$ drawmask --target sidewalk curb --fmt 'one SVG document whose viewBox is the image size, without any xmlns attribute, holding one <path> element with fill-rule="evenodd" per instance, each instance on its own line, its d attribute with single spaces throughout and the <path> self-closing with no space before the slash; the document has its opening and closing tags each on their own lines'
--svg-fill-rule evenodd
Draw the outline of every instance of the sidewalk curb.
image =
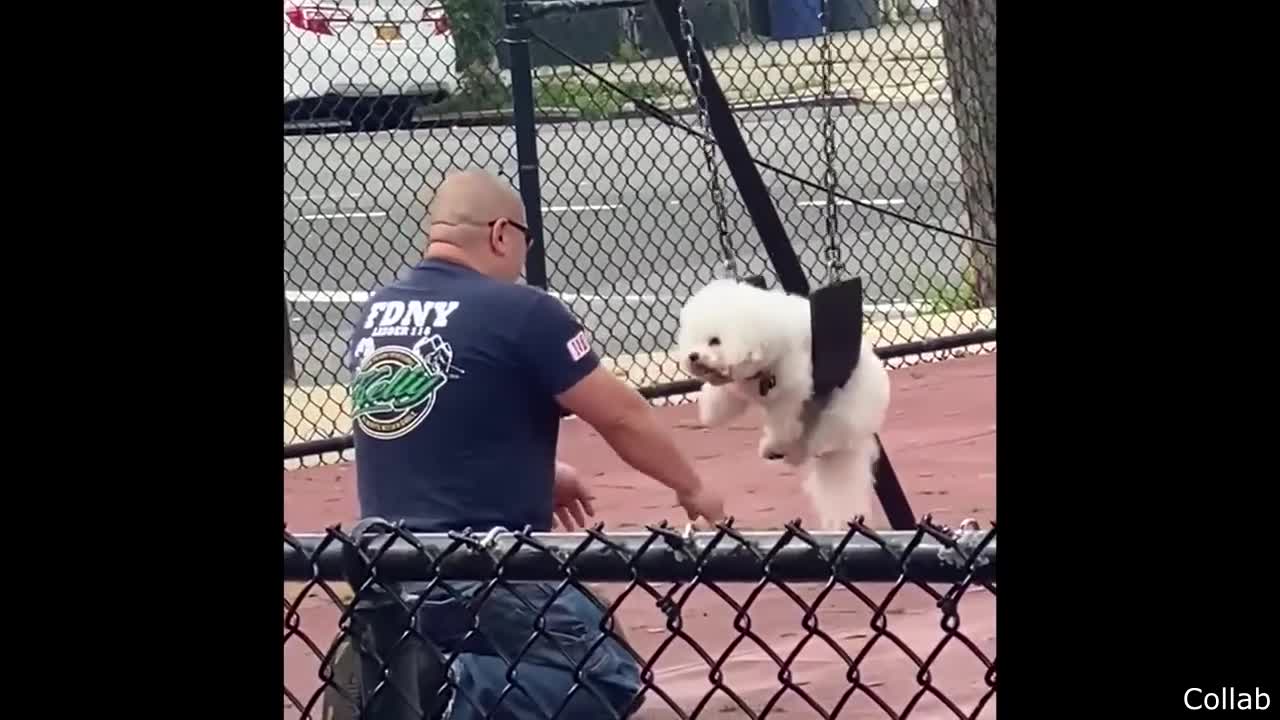
<svg viewBox="0 0 1280 720">
<path fill-rule="evenodd" d="M 438 114 L 419 112 L 407 127 L 391 130 L 417 130 L 456 127 L 510 127 L 514 125 L 514 115 L 511 109 L 501 109 Z M 649 118 L 650 114 L 632 107 L 627 103 L 628 108 L 605 116 L 589 118 L 577 108 L 549 108 L 535 111 L 535 124 L 546 125 L 586 122 L 606 122 Z M 944 90 L 925 95 L 890 99 L 870 98 L 864 92 L 846 93 L 830 96 L 829 107 L 863 106 L 874 107 L 896 107 L 939 102 L 949 94 Z M 823 96 L 816 94 L 781 96 L 738 103 L 730 106 L 732 113 L 760 112 L 823 106 Z M 315 121 L 310 127 L 288 126 L 285 130 L 285 136 L 358 132 L 342 121 L 323 122 Z M 675 118 L 697 114 L 696 104 L 674 108 L 658 108 Z"/>
<path fill-rule="evenodd" d="M 512 125 L 514 121 L 514 111 L 511 107 L 502 109 L 482 110 L 433 114 L 427 109 L 415 113 L 411 129 L 426 129 L 434 127 Z M 584 114 L 576 108 L 553 108 L 535 109 L 534 120 L 539 123 L 574 122 L 582 120 Z"/>
<path fill-rule="evenodd" d="M 455 127 L 510 127 L 515 123 L 513 110 L 509 108 L 455 112 L 435 114 L 424 108 L 415 113 L 414 120 L 401 130 L 416 130 Z M 534 121 L 538 124 L 554 124 L 588 122 L 604 122 L 648 118 L 649 114 L 627 103 L 623 110 L 599 117 L 587 118 L 585 113 L 576 108 L 553 107 L 535 109 Z M 735 113 L 769 111 L 823 106 L 825 97 L 818 93 L 773 96 L 732 104 L 729 109 Z M 865 90 L 857 89 L 831 95 L 827 106 L 840 107 L 864 105 L 875 107 L 906 105 L 935 102 L 943 98 L 945 91 L 914 97 L 887 99 L 870 98 Z M 285 126 L 285 136 L 357 132 L 341 120 L 331 120 Z M 665 113 L 678 117 L 697 114 L 697 106 L 692 104 L 678 107 L 658 107 Z"/>
<path fill-rule="evenodd" d="M 427 129 L 444 127 L 510 126 L 515 122 L 511 110 L 495 110 L 491 111 L 475 111 L 442 115 L 418 114 L 410 129 Z M 570 108 L 557 108 L 535 113 L 535 122 L 541 124 L 552 124 L 586 122 L 610 122 L 616 120 L 641 119 L 650 117 L 649 113 L 632 108 L 596 118 L 586 118 L 583 112 Z M 797 95 L 776 97 L 731 105 L 731 111 L 735 113 L 816 107 L 823 106 L 821 95 Z M 832 95 L 829 105 L 833 108 L 867 103 L 861 94 Z M 673 108 L 658 108 L 671 116 L 686 116 L 697 114 L 696 104 Z"/>
<path fill-rule="evenodd" d="M 423 113 L 419 114 L 422 119 L 414 122 L 414 129 L 449 126 L 511 125 L 514 118 L 508 109 L 433 116 Z M 732 112 L 737 113 L 792 109 L 823 106 L 825 97 L 818 93 L 811 93 L 770 97 L 737 103 L 730 106 Z M 944 89 L 926 95 L 889 99 L 870 98 L 864 90 L 845 91 L 831 96 L 826 104 L 832 107 L 865 105 L 878 107 L 935 102 L 944 98 L 947 93 Z M 535 113 L 535 121 L 544 124 L 575 122 L 608 122 L 616 120 L 639 119 L 650 117 L 646 112 L 635 108 L 628 102 L 626 109 L 598 118 L 586 119 L 583 112 L 573 108 L 548 108 Z M 664 112 L 673 116 L 695 115 L 698 110 L 696 104 L 677 107 L 658 107 Z"/>
<path fill-rule="evenodd" d="M 730 110 L 735 113 L 787 109 L 822 105 L 823 96 L 817 94 L 807 95 L 777 96 L 760 100 L 755 100 L 731 105 Z M 829 105 L 833 107 L 855 105 L 865 102 L 861 93 L 847 93 L 831 96 Z M 607 119 L 632 119 L 649 117 L 648 113 L 637 109 L 627 109 L 611 115 Z M 675 108 L 659 108 L 672 116 L 695 115 L 698 111 L 696 104 Z"/>
<path fill-rule="evenodd" d="M 912 92 L 907 92 L 895 97 L 885 92 L 885 88 L 880 88 L 878 93 L 873 97 L 867 97 L 864 101 L 865 105 L 876 108 L 896 108 L 951 101 L 951 89 L 945 82 L 932 82 L 913 85 L 893 86 L 888 89 L 894 90 L 906 87 L 912 88 Z"/>
</svg>

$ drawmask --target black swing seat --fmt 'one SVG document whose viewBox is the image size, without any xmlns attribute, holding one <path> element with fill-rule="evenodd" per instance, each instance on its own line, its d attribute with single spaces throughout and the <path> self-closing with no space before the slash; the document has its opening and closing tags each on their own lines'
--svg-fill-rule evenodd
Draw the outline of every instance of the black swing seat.
<svg viewBox="0 0 1280 720">
<path fill-rule="evenodd" d="M 819 288 L 810 295 L 811 339 L 813 390 L 815 399 L 822 400 L 847 382 L 856 368 L 861 355 L 863 313 L 862 308 L 863 293 L 861 278 L 853 278 Z"/>
</svg>

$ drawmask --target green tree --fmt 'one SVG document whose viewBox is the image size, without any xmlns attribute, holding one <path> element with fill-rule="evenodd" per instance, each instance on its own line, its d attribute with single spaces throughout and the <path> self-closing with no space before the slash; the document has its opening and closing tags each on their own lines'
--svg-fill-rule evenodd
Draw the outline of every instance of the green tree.
<svg viewBox="0 0 1280 720">
<path fill-rule="evenodd" d="M 495 43 L 500 39 L 504 25 L 502 0 L 441 0 L 449 18 L 455 45 L 457 67 L 463 91 L 475 98 L 508 94 L 500 79 Z"/>
</svg>

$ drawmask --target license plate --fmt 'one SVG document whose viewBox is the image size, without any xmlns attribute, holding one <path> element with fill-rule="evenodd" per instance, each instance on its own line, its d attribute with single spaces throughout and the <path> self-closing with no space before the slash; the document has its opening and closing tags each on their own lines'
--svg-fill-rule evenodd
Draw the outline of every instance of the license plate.
<svg viewBox="0 0 1280 720">
<path fill-rule="evenodd" d="M 390 42 L 402 40 L 400 29 L 398 25 L 383 25 L 377 27 L 377 40 L 385 42 Z"/>
</svg>

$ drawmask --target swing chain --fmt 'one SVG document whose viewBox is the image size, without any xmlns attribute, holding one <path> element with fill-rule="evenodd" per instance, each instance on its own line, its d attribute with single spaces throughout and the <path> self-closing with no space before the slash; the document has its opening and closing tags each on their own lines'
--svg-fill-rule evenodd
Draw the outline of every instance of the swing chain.
<svg viewBox="0 0 1280 720">
<path fill-rule="evenodd" d="M 829 243 L 825 253 L 829 278 L 830 282 L 838 281 L 843 276 L 844 264 L 839 243 L 838 220 L 835 198 L 835 188 L 837 184 L 837 178 L 834 160 L 835 151 L 834 128 L 831 112 L 832 97 L 831 76 L 832 60 L 830 56 L 830 0 L 821 0 L 820 17 L 823 36 L 821 47 L 823 114 L 822 128 L 824 144 L 825 173 L 824 182 L 827 191 L 826 214 L 826 229 Z"/>
<path fill-rule="evenodd" d="M 723 270 L 731 279 L 738 276 L 736 259 L 730 241 L 724 197 L 720 183 L 714 136 L 710 126 L 708 115 L 707 99 L 703 91 L 703 79 L 702 70 L 695 51 L 695 37 L 693 24 L 688 14 L 684 0 L 677 0 L 677 5 L 681 29 L 686 45 L 686 53 L 690 76 L 696 93 L 698 117 L 704 138 L 702 145 L 704 160 L 710 171 L 710 190 L 716 213 L 717 229 Z"/>
</svg>

